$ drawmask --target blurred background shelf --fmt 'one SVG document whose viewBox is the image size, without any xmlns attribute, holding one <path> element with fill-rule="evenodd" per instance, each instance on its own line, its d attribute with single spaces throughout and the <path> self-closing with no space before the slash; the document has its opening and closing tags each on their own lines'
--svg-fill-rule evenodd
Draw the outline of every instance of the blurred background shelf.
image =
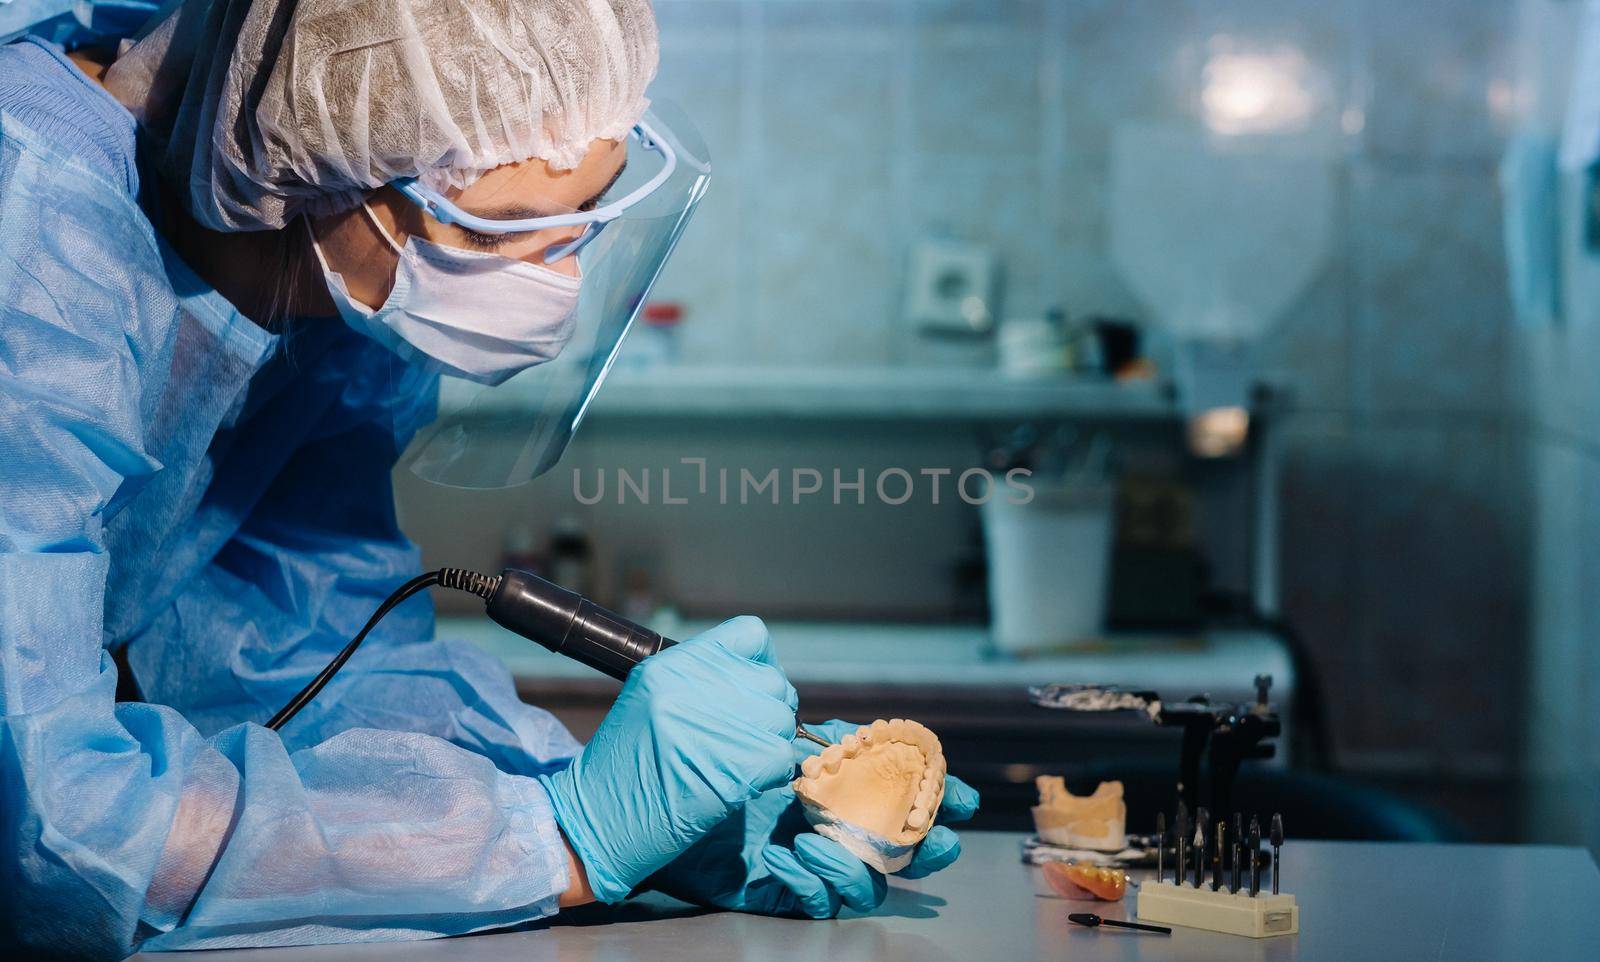
<svg viewBox="0 0 1600 962">
<path fill-rule="evenodd" d="M 1175 418 L 1178 412 L 1163 383 L 1152 381 L 1121 383 L 1099 378 L 1009 378 L 991 369 L 890 367 L 666 366 L 613 371 L 592 405 L 590 416 L 610 418 L 749 418 L 945 420 L 987 421 L 1038 418 L 1113 421 L 1129 420 L 1154 421 Z M 487 394 L 475 409 L 491 415 L 516 411 L 527 401 L 517 396 L 513 383 Z M 464 409 L 478 389 L 447 378 L 440 402 L 445 413 Z"/>
<path fill-rule="evenodd" d="M 1088 642 L 1080 649 L 1020 657 L 991 654 L 986 628 L 974 625 L 770 621 L 768 626 L 787 674 L 796 685 L 851 685 L 875 688 L 1000 687 L 1019 689 L 1046 683 L 1105 683 L 1157 690 L 1172 698 L 1206 691 L 1219 698 L 1243 700 L 1253 696 L 1252 678 L 1259 672 L 1274 675 L 1274 701 L 1292 700 L 1293 667 L 1280 639 L 1264 631 L 1216 630 L 1183 634 L 1119 633 Z M 557 656 L 482 617 L 439 617 L 436 636 L 469 641 L 500 658 L 517 679 L 591 680 L 617 686 L 580 663 Z M 652 627 L 682 639 L 715 626 L 713 621 L 693 620 Z"/>
</svg>

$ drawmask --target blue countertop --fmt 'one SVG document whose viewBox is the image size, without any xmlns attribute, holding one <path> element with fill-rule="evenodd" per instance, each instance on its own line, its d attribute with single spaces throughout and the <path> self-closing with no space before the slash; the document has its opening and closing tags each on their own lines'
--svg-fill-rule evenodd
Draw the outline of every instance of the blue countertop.
<svg viewBox="0 0 1600 962">
<path fill-rule="evenodd" d="M 770 959 L 899 960 L 906 962 L 970 962 L 981 959 L 1089 959 L 1157 962 L 1424 959 L 1520 962 L 1593 958 L 1600 939 L 1600 873 L 1588 852 L 1576 848 L 1315 842 L 1291 840 L 1283 849 L 1283 890 L 1294 894 L 1301 909 L 1301 933 L 1257 940 L 1178 926 L 1168 936 L 1073 926 L 1067 913 L 1090 910 L 1112 919 L 1136 918 L 1137 895 L 1132 889 L 1122 902 L 1073 902 L 1051 896 L 1037 869 L 1020 863 L 1021 835 L 964 831 L 961 857 L 951 868 L 922 880 L 892 879 L 885 903 L 870 916 L 849 912 L 836 921 L 815 922 L 694 909 L 653 892 L 618 906 L 589 906 L 516 930 L 434 941 L 183 953 L 186 962 L 294 962 L 553 960 L 651 959 L 657 962 L 739 962 Z"/>
</svg>

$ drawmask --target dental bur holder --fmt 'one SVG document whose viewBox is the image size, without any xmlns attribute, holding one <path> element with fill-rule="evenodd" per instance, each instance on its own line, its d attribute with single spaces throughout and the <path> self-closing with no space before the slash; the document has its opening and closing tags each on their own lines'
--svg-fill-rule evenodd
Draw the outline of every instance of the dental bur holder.
<svg viewBox="0 0 1600 962">
<path fill-rule="evenodd" d="M 1178 884 L 1167 881 L 1147 881 L 1140 884 L 1136 904 L 1136 913 L 1139 920 L 1195 928 L 1255 938 L 1294 934 L 1299 931 L 1298 907 L 1294 895 L 1288 893 L 1251 895 L 1245 888 L 1235 892 Z"/>
</svg>

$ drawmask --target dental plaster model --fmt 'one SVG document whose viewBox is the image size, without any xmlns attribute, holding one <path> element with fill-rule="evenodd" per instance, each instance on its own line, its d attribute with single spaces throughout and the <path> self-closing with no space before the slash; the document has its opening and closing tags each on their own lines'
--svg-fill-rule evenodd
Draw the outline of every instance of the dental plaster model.
<svg viewBox="0 0 1600 962">
<path fill-rule="evenodd" d="M 818 833 L 837 842 L 866 863 L 886 874 L 904 868 L 911 860 L 914 847 L 930 830 L 944 793 L 945 762 L 939 741 L 932 731 L 915 721 L 879 719 L 842 738 L 838 743 L 805 760 L 792 788 L 802 803 L 805 816 Z"/>
<path fill-rule="evenodd" d="M 1123 798 L 1123 787 L 1121 782 L 1101 782 L 1092 795 L 1080 797 L 1070 794 L 1061 776 L 1038 776 L 1036 782 L 1040 796 L 1040 804 L 1032 808 L 1037 834 L 1046 842 L 1071 848 L 1113 851 L 1123 849 L 1125 842 L 1126 807 Z"/>
</svg>

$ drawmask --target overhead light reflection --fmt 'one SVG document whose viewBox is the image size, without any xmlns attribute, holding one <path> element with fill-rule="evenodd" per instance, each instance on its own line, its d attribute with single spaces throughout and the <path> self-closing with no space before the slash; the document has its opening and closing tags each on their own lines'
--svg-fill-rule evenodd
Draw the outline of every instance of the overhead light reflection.
<svg viewBox="0 0 1600 962">
<path fill-rule="evenodd" d="M 1316 107 L 1312 67 L 1300 49 L 1287 45 L 1266 51 L 1248 52 L 1234 50 L 1231 37 L 1213 38 L 1212 47 L 1215 51 L 1203 67 L 1201 101 L 1205 122 L 1215 133 L 1227 135 L 1291 132 L 1306 128 Z"/>
<path fill-rule="evenodd" d="M 1197 457 L 1209 459 L 1231 457 L 1241 452 L 1248 438 L 1250 419 L 1249 413 L 1244 407 L 1231 407 L 1214 408 L 1196 413 L 1189 419 L 1187 432 L 1190 451 Z"/>
</svg>

